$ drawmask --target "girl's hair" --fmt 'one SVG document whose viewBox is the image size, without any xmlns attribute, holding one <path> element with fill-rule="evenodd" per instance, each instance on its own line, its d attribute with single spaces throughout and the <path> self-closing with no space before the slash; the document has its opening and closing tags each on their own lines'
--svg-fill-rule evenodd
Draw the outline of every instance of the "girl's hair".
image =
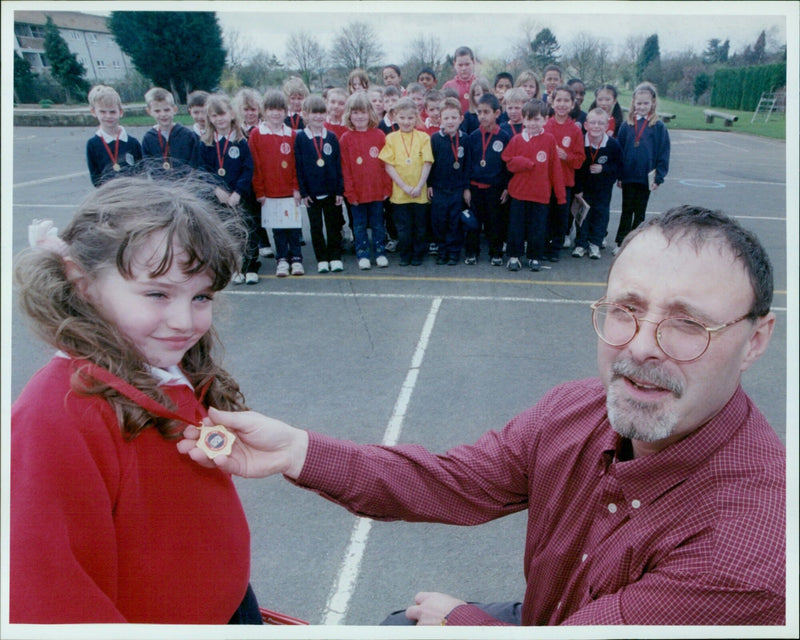
<svg viewBox="0 0 800 640">
<path fill-rule="evenodd" d="M 244 115 L 243 110 L 245 106 L 249 106 L 254 107 L 259 111 L 259 120 L 262 115 L 262 98 L 257 91 L 251 88 L 242 88 L 237 93 L 233 100 L 232 104 L 237 114 L 240 123 L 244 123 Z"/>
<path fill-rule="evenodd" d="M 284 83 L 282 87 L 284 93 L 287 97 L 296 94 L 300 94 L 304 97 L 310 93 L 302 79 L 296 76 L 290 76 Z"/>
<path fill-rule="evenodd" d="M 474 94 L 476 88 L 480 87 L 482 90 L 482 95 L 493 94 L 493 91 L 491 86 L 486 78 L 480 77 L 475 80 L 471 85 L 469 91 L 469 99 L 471 110 L 477 109 L 477 103 Z"/>
<path fill-rule="evenodd" d="M 33 322 L 33 329 L 45 342 L 75 358 L 89 361 L 107 370 L 167 407 L 174 406 L 158 385 L 140 351 L 114 324 L 104 318 L 67 275 L 66 260 L 73 262 L 90 281 L 106 269 L 116 269 L 125 278 L 131 278 L 135 259 L 154 234 L 164 234 L 164 253 L 149 276 L 156 277 L 167 272 L 176 258 L 176 247 L 182 250 L 181 270 L 187 275 L 208 272 L 212 279 L 212 289 L 218 291 L 227 286 L 233 274 L 239 271 L 247 231 L 238 214 L 226 211 L 213 202 L 213 185 L 194 178 L 167 181 L 138 176 L 111 180 L 92 192 L 81 204 L 72 220 L 60 235 L 66 244 L 65 255 L 40 249 L 28 250 L 19 256 L 15 271 L 21 307 Z M 213 327 L 183 357 L 180 367 L 195 389 L 206 389 L 203 404 L 233 410 L 244 409 L 244 401 L 235 380 L 215 362 L 213 355 L 219 341 Z M 131 440 L 147 428 L 154 427 L 165 437 L 176 437 L 184 425 L 168 418 L 155 416 L 108 385 L 95 379 L 80 367 L 71 378 L 73 392 L 105 398 L 114 409 L 124 437 Z"/>
<path fill-rule="evenodd" d="M 634 89 L 631 101 L 631 105 L 628 112 L 627 119 L 629 124 L 634 125 L 636 121 L 636 115 L 634 109 L 634 102 L 637 93 L 649 93 L 652 98 L 652 103 L 651 110 L 647 118 L 648 126 L 654 126 L 658 120 L 657 109 L 657 93 L 656 88 L 651 82 L 642 82 Z"/>
<path fill-rule="evenodd" d="M 319 95 L 312 94 L 305 98 L 302 105 L 302 111 L 305 113 L 326 113 L 327 111 L 325 100 Z"/>
<path fill-rule="evenodd" d="M 279 109 L 284 111 L 288 111 L 288 103 L 286 94 L 279 90 L 272 89 L 267 91 L 264 96 L 262 106 L 264 111 L 271 109 Z"/>
<path fill-rule="evenodd" d="M 213 94 L 208 96 L 206 103 L 206 110 L 208 115 L 226 113 L 231 115 L 231 127 L 230 140 L 234 141 L 246 138 L 245 134 L 241 127 L 238 115 L 234 109 L 228 96 L 220 94 Z M 209 116 L 206 130 L 201 137 L 202 141 L 208 146 L 214 145 L 216 129 L 211 121 Z"/>
<path fill-rule="evenodd" d="M 535 85 L 536 89 L 535 91 L 534 98 L 538 98 L 540 91 L 540 85 L 538 80 L 536 76 L 533 71 L 529 70 L 523 70 L 517 77 L 514 87 L 520 87 L 524 84 L 532 81 Z"/>
<path fill-rule="evenodd" d="M 611 115 L 614 119 L 615 123 L 614 127 L 615 129 L 614 133 L 615 137 L 624 118 L 624 115 L 622 109 L 617 100 L 618 94 L 617 88 L 614 85 L 606 83 L 598 86 L 594 91 L 595 97 L 603 90 L 611 92 L 614 98 L 615 102 Z M 589 109 L 594 109 L 597 105 L 596 98 L 590 106 Z"/>
<path fill-rule="evenodd" d="M 379 124 L 379 119 L 369 99 L 368 94 L 361 92 L 357 92 L 350 96 L 346 102 L 342 121 L 350 130 L 356 129 L 350 119 L 350 115 L 354 111 L 367 113 L 369 117 L 367 128 L 374 128 Z"/>
<path fill-rule="evenodd" d="M 368 90 L 370 83 L 369 78 L 366 72 L 362 69 L 355 69 L 348 74 L 347 84 L 348 92 L 352 94 L 352 82 L 355 78 L 359 79 L 364 90 Z"/>
</svg>

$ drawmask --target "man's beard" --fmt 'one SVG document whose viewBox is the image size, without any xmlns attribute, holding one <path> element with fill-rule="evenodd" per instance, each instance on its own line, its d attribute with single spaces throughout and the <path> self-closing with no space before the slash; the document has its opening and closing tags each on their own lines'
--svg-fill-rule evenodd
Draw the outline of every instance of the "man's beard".
<svg viewBox="0 0 800 640">
<path fill-rule="evenodd" d="M 607 394 L 607 410 L 609 421 L 613 429 L 622 437 L 644 442 L 653 442 L 667 438 L 672 434 L 679 420 L 679 413 L 664 406 L 663 401 L 650 402 L 633 400 L 623 396 L 620 390 L 621 378 L 626 377 L 671 391 L 675 398 L 680 398 L 684 392 L 683 384 L 657 365 L 636 365 L 630 359 L 615 361 L 612 366 L 612 377 Z"/>
</svg>

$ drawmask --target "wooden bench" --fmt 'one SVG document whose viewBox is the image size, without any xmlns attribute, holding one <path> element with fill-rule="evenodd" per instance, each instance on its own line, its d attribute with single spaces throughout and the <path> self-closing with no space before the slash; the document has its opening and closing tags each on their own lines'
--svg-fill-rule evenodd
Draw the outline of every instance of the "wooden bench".
<svg viewBox="0 0 800 640">
<path fill-rule="evenodd" d="M 665 124 L 678 117 L 676 114 L 666 113 L 662 112 L 658 112 L 658 116 Z M 624 114 L 628 113 L 629 109 L 628 107 L 621 107 Z"/>
<path fill-rule="evenodd" d="M 724 125 L 728 127 L 732 126 L 734 122 L 738 121 L 738 116 L 736 115 L 707 109 L 704 110 L 705 120 L 706 123 L 713 123 L 714 118 L 720 118 L 725 120 Z"/>
</svg>

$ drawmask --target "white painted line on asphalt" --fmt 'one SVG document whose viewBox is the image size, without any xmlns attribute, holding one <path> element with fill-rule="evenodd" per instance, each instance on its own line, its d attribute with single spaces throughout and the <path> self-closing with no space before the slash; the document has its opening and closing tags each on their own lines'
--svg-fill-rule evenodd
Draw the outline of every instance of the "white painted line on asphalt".
<svg viewBox="0 0 800 640">
<path fill-rule="evenodd" d="M 366 518 L 358 518 L 354 526 L 342 563 L 325 607 L 321 624 L 326 625 L 337 625 L 342 623 L 348 611 L 350 600 L 354 591 L 373 521 Z M 442 297 L 434 297 L 430 310 L 424 324 L 408 370 L 383 437 L 382 444 L 388 446 L 396 444 L 399 439 L 407 409 L 412 395 L 441 303 Z"/>
<path fill-rule="evenodd" d="M 35 180 L 13 184 L 13 188 L 32 186 L 69 179 L 89 175 L 89 171 L 83 171 L 77 173 L 61 175 Z"/>
</svg>

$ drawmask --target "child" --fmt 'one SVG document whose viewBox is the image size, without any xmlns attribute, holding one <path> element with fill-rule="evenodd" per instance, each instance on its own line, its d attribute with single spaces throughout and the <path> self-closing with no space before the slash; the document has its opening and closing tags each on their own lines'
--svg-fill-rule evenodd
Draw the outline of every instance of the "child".
<svg viewBox="0 0 800 640">
<path fill-rule="evenodd" d="M 468 95 L 469 99 L 469 109 L 464 114 L 464 119 L 461 127 L 468 135 L 477 129 L 480 125 L 477 115 L 477 110 L 478 102 L 482 96 L 491 94 L 491 90 L 488 81 L 484 78 L 477 78 L 472 84 L 469 89 Z"/>
<path fill-rule="evenodd" d="M 595 89 L 595 99 L 590 106 L 590 109 L 597 107 L 601 108 L 609 114 L 608 128 L 607 133 L 611 136 L 616 138 L 620 127 L 624 118 L 622 110 L 617 101 L 617 90 L 615 86 L 610 84 L 603 84 Z"/>
<path fill-rule="evenodd" d="M 461 212 L 465 201 L 469 207 L 470 198 L 469 181 L 469 149 L 466 143 L 466 136 L 462 136 L 459 129 L 462 118 L 460 103 L 457 99 L 447 98 L 441 108 L 442 129 L 431 136 L 431 145 L 434 161 L 429 177 L 428 197 L 431 201 L 431 226 L 438 253 L 436 263 L 440 265 L 447 264 L 452 266 L 458 263 L 463 242 L 463 234 L 461 230 Z"/>
<path fill-rule="evenodd" d="M 539 98 L 539 91 L 540 89 L 538 80 L 533 72 L 529 70 L 524 70 L 517 76 L 515 87 L 524 89 L 527 95 L 529 100 L 535 99 Z"/>
<path fill-rule="evenodd" d="M 394 182 L 390 200 L 393 204 L 393 214 L 398 236 L 398 251 L 400 255 L 399 266 L 421 265 L 426 251 L 427 205 L 428 201 L 426 183 L 433 160 L 429 136 L 425 133 L 415 129 L 418 118 L 417 108 L 411 98 L 403 98 L 396 104 L 392 113 L 399 126 L 399 130 L 388 135 L 384 146 L 378 157 L 385 163 L 385 170 Z"/>
<path fill-rule="evenodd" d="M 147 113 L 156 120 L 156 124 L 144 134 L 142 143 L 143 158 L 153 158 L 167 172 L 176 169 L 184 169 L 196 167 L 199 149 L 199 139 L 191 129 L 173 121 L 174 117 L 178 110 L 171 93 L 161 88 L 156 87 L 149 90 L 145 95 Z"/>
<path fill-rule="evenodd" d="M 245 134 L 248 135 L 253 128 L 257 127 L 261 119 L 261 97 L 255 89 L 247 88 L 242 88 L 237 93 L 233 101 L 233 105 L 237 115 L 237 118 Z"/>
<path fill-rule="evenodd" d="M 503 109 L 505 106 L 505 93 L 513 88 L 513 76 L 507 72 L 500 72 L 495 76 L 494 83 L 494 94 L 497 96 Z"/>
<path fill-rule="evenodd" d="M 571 191 L 574 184 L 574 172 L 582 166 L 584 159 L 584 149 L 582 133 L 579 125 L 568 116 L 574 105 L 574 94 L 568 85 L 561 85 L 550 91 L 550 105 L 554 114 L 545 125 L 545 131 L 551 134 L 556 141 L 558 158 L 561 162 L 563 181 L 566 191 L 566 199 L 564 203 L 559 202 L 554 192 L 550 203 L 548 259 L 552 262 L 558 262 L 561 248 L 570 247 L 570 213 Z"/>
<path fill-rule="evenodd" d="M 557 87 L 563 84 L 563 74 L 561 68 L 557 65 L 551 64 L 546 66 L 544 70 L 543 81 L 545 92 L 542 97 L 542 100 L 552 108 L 552 100 L 553 94 Z"/>
<path fill-rule="evenodd" d="M 444 98 L 442 94 L 437 90 L 430 90 L 425 95 L 425 108 L 424 110 L 427 115 L 423 124 L 422 130 L 432 136 L 440 131 L 441 125 L 441 111 Z"/>
<path fill-rule="evenodd" d="M 510 134 L 511 137 L 522 132 L 523 128 L 522 113 L 522 106 L 529 100 L 526 92 L 522 87 L 510 89 L 505 93 L 505 112 L 507 116 L 506 121 L 500 126 Z"/>
<path fill-rule="evenodd" d="M 236 272 L 232 278 L 232 284 L 257 284 L 260 265 L 258 261 L 258 238 L 256 232 L 258 225 L 252 205 L 252 189 L 253 163 L 246 137 L 238 123 L 238 119 L 228 97 L 224 95 L 215 94 L 207 97 L 206 103 L 207 119 L 207 128 L 201 139 L 200 167 L 213 176 L 217 185 L 214 192 L 217 199 L 221 204 L 240 210 L 248 231 L 248 243 L 244 257 L 243 272 Z"/>
<path fill-rule="evenodd" d="M 197 90 L 188 94 L 187 99 L 187 107 L 190 115 L 194 122 L 192 129 L 196 135 L 201 138 L 207 127 L 206 104 L 209 93 Z"/>
<path fill-rule="evenodd" d="M 386 86 L 383 91 L 383 98 L 385 114 L 378 126 L 386 135 L 398 130 L 398 125 L 393 120 L 391 115 L 395 105 L 401 97 L 400 91 L 395 86 Z"/>
<path fill-rule="evenodd" d="M 384 200 L 392 193 L 392 182 L 378 156 L 385 143 L 385 134 L 377 128 L 378 118 L 364 94 L 354 94 L 347 100 L 344 116 L 348 131 L 342 135 L 340 145 L 345 196 L 348 203 L 348 211 L 352 219 L 356 253 L 359 269 L 366 270 L 371 268 L 370 251 L 377 266 L 383 268 L 389 265 L 385 252 Z M 371 243 L 367 233 L 367 226 L 372 230 Z"/>
<path fill-rule="evenodd" d="M 257 200 L 262 206 L 266 204 L 275 205 L 274 200 L 294 199 L 295 206 L 300 206 L 300 194 L 298 186 L 294 153 L 295 131 L 285 124 L 287 105 L 286 95 L 279 90 L 268 90 L 264 96 L 263 105 L 264 118 L 257 128 L 253 129 L 248 140 L 254 165 L 253 187 Z M 277 261 L 276 277 L 285 277 L 289 275 L 304 276 L 301 246 L 301 227 L 293 228 L 273 228 L 274 249 Z M 267 227 L 267 221 L 264 217 L 262 207 L 262 226 Z"/>
<path fill-rule="evenodd" d="M 38 249 L 21 257 L 15 270 L 21 304 L 39 334 L 57 353 L 28 383 L 11 410 L 10 619 L 12 623 L 60 624 L 69 623 L 219 624 L 236 621 L 261 623 L 257 603 L 249 585 L 250 532 L 234 485 L 227 473 L 186 466 L 176 448 L 176 439 L 188 424 L 200 424 L 209 406 L 245 409 L 237 382 L 213 359 L 217 341 L 212 325 L 213 299 L 238 269 L 245 232 L 235 215 L 216 210 L 212 200 L 198 193 L 199 185 L 125 176 L 102 185 L 83 202 L 65 230 L 57 237 L 50 221 L 33 226 L 29 234 Z"/>
<path fill-rule="evenodd" d="M 87 141 L 86 150 L 87 162 L 92 183 L 95 187 L 114 177 L 130 173 L 142 157 L 141 145 L 137 139 L 129 135 L 119 123 L 123 113 L 120 97 L 113 88 L 98 84 L 87 94 L 91 112 L 98 120 L 99 127 L 94 136 Z"/>
<path fill-rule="evenodd" d="M 385 116 L 383 87 L 373 85 L 367 93 L 369 101 L 379 121 Z"/>
<path fill-rule="evenodd" d="M 473 52 L 468 46 L 461 46 L 456 49 L 453 58 L 453 66 L 455 77 L 445 83 L 442 87 L 453 87 L 458 93 L 460 102 L 463 114 L 470 110 L 470 89 L 477 78 L 475 74 L 475 60 Z"/>
<path fill-rule="evenodd" d="M 470 161 L 470 181 L 471 203 L 476 216 L 488 236 L 490 263 L 494 266 L 502 266 L 503 245 L 507 231 L 507 221 L 503 207 L 508 197 L 507 186 L 509 176 L 501 155 L 510 139 L 509 133 L 503 130 L 495 123 L 500 114 L 499 100 L 493 94 L 487 93 L 478 100 L 477 115 L 480 127 L 470 134 L 467 143 Z M 480 230 L 471 230 L 466 233 L 465 246 L 465 264 L 475 265 L 480 252 Z"/>
<path fill-rule="evenodd" d="M 303 101 L 309 95 L 309 91 L 302 79 L 296 76 L 290 76 L 284 83 L 282 89 L 288 101 L 288 113 L 285 120 L 285 124 L 296 131 L 305 128 L 305 123 L 303 122 L 301 114 Z"/>
<path fill-rule="evenodd" d="M 406 95 L 413 100 L 414 103 L 417 108 L 419 117 L 421 121 L 424 121 L 427 116 L 425 112 L 425 95 L 426 91 L 423 85 L 413 82 L 406 87 Z"/>
<path fill-rule="evenodd" d="M 603 109 L 596 108 L 588 112 L 585 124 L 586 129 L 585 142 L 585 160 L 581 168 L 576 174 L 575 191 L 590 207 L 585 219 L 578 227 L 575 246 L 571 256 L 581 258 L 588 252 L 590 259 L 599 259 L 602 242 L 606 235 L 610 213 L 610 203 L 614 184 L 620 174 L 622 166 L 622 153 L 618 141 L 607 134 L 607 123 L 609 116 Z"/>
<path fill-rule="evenodd" d="M 519 271 L 521 267 L 520 258 L 527 240 L 527 261 L 531 271 L 538 271 L 545 254 L 549 203 L 553 193 L 559 203 L 565 203 L 565 192 L 555 138 L 545 131 L 547 107 L 540 99 L 526 102 L 522 110 L 524 131 L 512 139 L 502 156 L 513 176 L 509 182 L 510 206 L 507 250 L 509 257 L 507 267 L 509 271 Z"/>
<path fill-rule="evenodd" d="M 402 86 L 402 76 L 400 68 L 396 65 L 390 64 L 383 67 L 382 72 L 382 76 L 385 88 L 392 87 L 397 89 L 400 97 L 404 96 L 405 92 Z M 388 105 L 385 110 L 389 111 Z"/>
<path fill-rule="evenodd" d="M 435 89 L 437 85 L 437 80 L 435 72 L 432 68 L 425 66 L 417 73 L 417 82 L 423 85 L 426 91 L 430 91 Z"/>
<path fill-rule="evenodd" d="M 344 223 L 342 209 L 344 188 L 339 144 L 336 136 L 325 128 L 327 108 L 324 100 L 319 96 L 311 95 L 303 102 L 303 118 L 307 128 L 298 132 L 294 144 L 295 159 L 299 189 L 303 204 L 307 206 L 313 248 L 317 259 L 319 273 L 343 271 L 341 230 Z"/>
<path fill-rule="evenodd" d="M 627 119 L 619 128 L 619 141 L 623 155 L 623 164 L 621 178 L 618 183 L 622 188 L 622 203 L 620 220 L 616 238 L 615 256 L 626 235 L 644 221 L 646 209 L 650 194 L 662 184 L 669 168 L 670 148 L 670 140 L 666 126 L 659 119 L 657 113 L 657 95 L 655 86 L 646 81 L 635 88 Z"/>
<path fill-rule="evenodd" d="M 574 105 L 569 115 L 572 119 L 580 125 L 582 129 L 586 118 L 586 112 L 580 109 L 586 92 L 584 83 L 579 78 L 572 78 L 565 83 L 572 89 L 575 97 Z"/>
<path fill-rule="evenodd" d="M 347 131 L 347 127 L 343 124 L 343 116 L 345 105 L 347 98 L 347 94 L 343 89 L 334 87 L 328 90 L 326 100 L 327 116 L 325 122 L 325 127 L 330 131 L 335 134 L 337 138 Z"/>
<path fill-rule="evenodd" d="M 368 91 L 370 84 L 367 73 L 362 69 L 353 69 L 348 76 L 347 82 L 348 92 L 351 95 L 359 91 Z"/>
</svg>

